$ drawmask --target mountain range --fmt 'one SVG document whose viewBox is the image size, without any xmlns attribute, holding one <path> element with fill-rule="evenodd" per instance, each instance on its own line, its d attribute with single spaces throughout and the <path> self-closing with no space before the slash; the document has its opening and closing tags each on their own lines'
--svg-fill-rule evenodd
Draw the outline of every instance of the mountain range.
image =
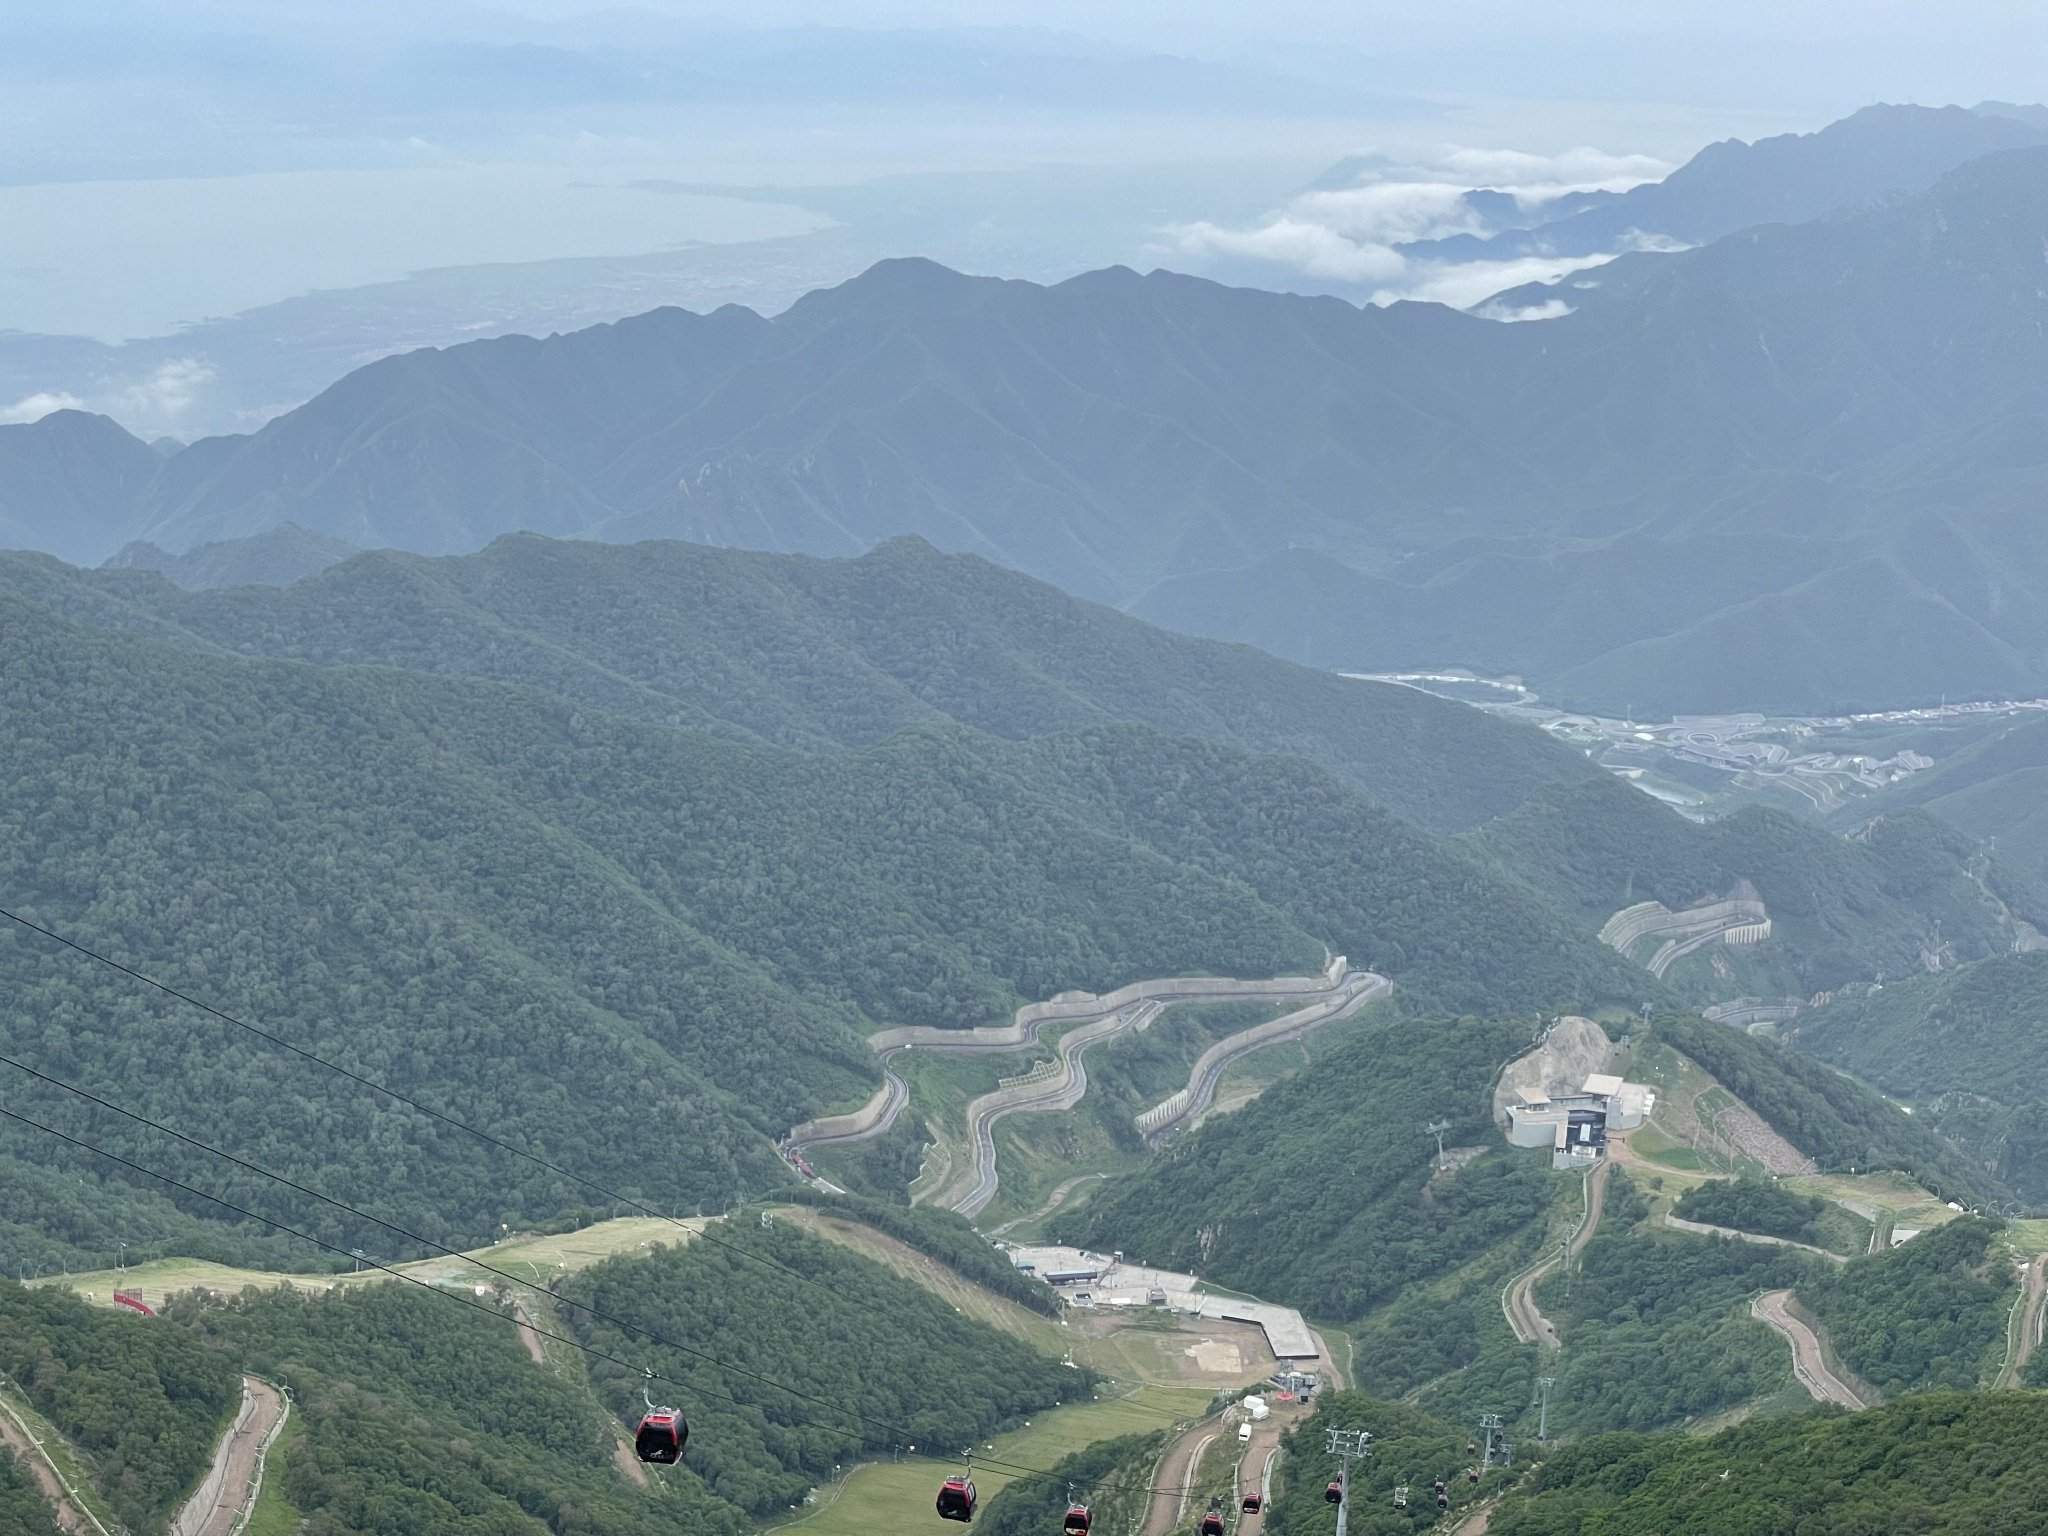
<svg viewBox="0 0 2048 1536">
<path fill-rule="evenodd" d="M 1730 138 L 1707 146 L 1668 176 L 1621 191 L 1580 191 L 1534 205 L 1535 218 L 1518 206 L 1478 192 L 1467 201 L 1512 225 L 1492 235 L 1463 235 L 1405 244 L 1404 255 L 1433 260 L 1507 260 L 1534 255 L 1576 257 L 1608 254 L 1646 243 L 1697 245 L 1758 225 L 1804 222 L 1840 210 L 1925 191 L 1946 173 L 1985 154 L 2048 143 L 2048 122 L 2021 109 L 1941 107 L 1881 104 L 1867 107 L 1812 134 L 1785 134 L 1750 142 Z"/>
<path fill-rule="evenodd" d="M 1696 828 L 1540 733 L 1410 689 L 1344 680 L 1233 646 L 1169 634 L 981 560 L 901 539 L 851 562 L 657 544 L 614 546 L 523 536 L 464 557 L 363 554 L 292 585 L 188 592 L 145 569 L 81 571 L 43 555 L 0 556 L 0 710 L 32 726 L 0 737 L 1 878 L 10 909 L 365 1071 L 537 1145 L 579 1145 L 578 1171 L 670 1204 L 728 1200 L 773 1179 L 772 1137 L 801 1118 L 866 1098 L 876 1070 L 861 1037 L 878 1024 L 974 1025 L 1060 992 L 1183 973 L 1294 974 L 1336 951 L 1392 977 L 1413 1005 L 1478 1013 L 1653 1004 L 1714 991 L 1708 970 L 1656 979 L 1597 941 L 1608 910 L 1652 891 L 1679 906 L 1747 877 L 1782 916 L 1770 963 L 1805 988 L 1912 967 L 1937 923 L 1958 958 L 1995 954 L 2048 900 L 1924 816 L 1893 817 L 1898 836 L 1851 842 L 1774 812 Z M 219 1021 L 163 1007 L 11 926 L 0 932 L 0 1035 L 52 1070 L 277 1168 L 312 1173 L 308 1149 L 394 1194 L 391 1210 L 450 1229 L 587 1214 L 585 1193 L 446 1133 L 424 1140 L 390 1104 L 255 1046 Z M 53 1258 L 91 1251 L 116 1230 L 202 1252 L 265 1253 L 256 1232 L 218 1227 L 205 1206 L 110 1177 L 79 1222 L 38 1141 L 10 1131 L 0 1231 Z M 691 1157 L 649 1169 L 630 1126 L 690 1125 Z M 329 1211 L 307 1210 L 312 1230 L 363 1240 Z"/>
<path fill-rule="evenodd" d="M 963 276 L 918 260 L 890 261 L 771 320 L 732 306 L 704 316 L 671 310 L 543 340 L 505 338 L 384 358 L 248 437 L 206 439 L 166 458 L 104 422 L 62 413 L 0 431 L 0 507 L 13 539 L 87 561 L 139 537 L 175 552 L 292 523 L 349 544 L 459 553 L 512 529 L 620 541 L 661 534 L 728 546 L 850 554 L 903 532 L 996 559 L 1181 630 L 1248 640 L 1295 660 L 1361 670 L 1446 661 L 1530 677 L 1547 694 L 1614 708 L 1813 710 L 1965 694 L 2048 692 L 2048 555 L 2029 515 L 2044 486 L 2039 268 L 2048 222 L 2048 148 L 2011 150 L 1972 160 L 1925 191 L 1846 214 L 1744 232 L 1682 254 L 1629 256 L 1569 286 L 1509 297 L 1569 305 L 1561 319 L 1505 326 L 1426 304 L 1380 310 L 1112 268 L 1048 287 Z"/>
</svg>

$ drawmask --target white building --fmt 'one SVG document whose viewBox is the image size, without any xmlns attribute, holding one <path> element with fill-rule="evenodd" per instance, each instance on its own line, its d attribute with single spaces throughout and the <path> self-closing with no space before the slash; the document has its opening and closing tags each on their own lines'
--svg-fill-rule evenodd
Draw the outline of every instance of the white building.
<svg viewBox="0 0 2048 1536">
<path fill-rule="evenodd" d="M 1508 1106 L 1508 1139 L 1513 1146 L 1552 1148 L 1554 1168 L 1565 1169 L 1592 1166 L 1603 1154 L 1609 1132 L 1630 1130 L 1643 1123 L 1654 1106 L 1655 1093 L 1644 1085 L 1628 1083 L 1611 1074 L 1589 1075 L 1578 1094 L 1552 1098 L 1538 1093 Z"/>
</svg>

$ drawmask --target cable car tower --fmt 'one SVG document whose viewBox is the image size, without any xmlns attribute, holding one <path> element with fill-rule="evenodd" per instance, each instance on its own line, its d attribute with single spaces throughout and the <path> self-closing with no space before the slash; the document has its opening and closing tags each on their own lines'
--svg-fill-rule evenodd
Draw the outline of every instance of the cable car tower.
<svg viewBox="0 0 2048 1536">
<path fill-rule="evenodd" d="M 1435 1137 L 1437 1152 L 1437 1168 L 1440 1173 L 1447 1166 L 1443 1140 L 1444 1133 L 1452 1129 L 1452 1122 L 1446 1119 L 1439 1119 L 1426 1124 L 1423 1129 L 1424 1134 Z"/>
<path fill-rule="evenodd" d="M 1482 1473 L 1497 1466 L 1505 1468 L 1512 1462 L 1512 1447 L 1505 1437 L 1502 1417 L 1497 1414 L 1484 1414 L 1478 1421 L 1482 1436 Z"/>
<path fill-rule="evenodd" d="M 1338 1510 L 1336 1536 L 1347 1536 L 1349 1501 L 1349 1483 L 1352 1461 L 1370 1456 L 1372 1435 L 1367 1431 L 1331 1429 L 1327 1433 L 1326 1446 L 1328 1453 L 1337 1459 L 1339 1466 L 1339 1477 L 1336 1485 Z"/>
<path fill-rule="evenodd" d="M 1541 1376 L 1537 1381 L 1540 1399 L 1538 1438 L 1540 1444 L 1547 1444 L 1547 1418 L 1550 1394 L 1556 1383 L 1556 1378 L 1549 1376 Z"/>
</svg>

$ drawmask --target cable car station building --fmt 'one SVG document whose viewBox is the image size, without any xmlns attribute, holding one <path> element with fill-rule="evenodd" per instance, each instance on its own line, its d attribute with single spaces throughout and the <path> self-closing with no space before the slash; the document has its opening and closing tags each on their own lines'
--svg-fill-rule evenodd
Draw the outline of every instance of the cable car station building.
<svg viewBox="0 0 2048 1536">
<path fill-rule="evenodd" d="M 1509 1143 L 1522 1147 L 1550 1147 L 1555 1170 L 1589 1168 L 1604 1155 L 1609 1132 L 1627 1131 L 1643 1123 L 1655 1105 L 1653 1090 L 1608 1074 L 1594 1074 L 1586 1078 L 1580 1093 L 1555 1097 L 1535 1093 L 1507 1107 Z"/>
</svg>

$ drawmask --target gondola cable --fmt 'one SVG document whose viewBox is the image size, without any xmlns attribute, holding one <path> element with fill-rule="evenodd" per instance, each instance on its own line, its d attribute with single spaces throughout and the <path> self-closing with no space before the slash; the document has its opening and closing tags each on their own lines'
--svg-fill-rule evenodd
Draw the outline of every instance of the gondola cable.
<svg viewBox="0 0 2048 1536">
<path fill-rule="evenodd" d="M 1 917 L 227 1024 L 500 1149 L 607 1198 L 673 1226 L 688 1235 L 782 1273 L 802 1283 L 823 1287 L 823 1283 L 767 1256 L 692 1227 L 684 1221 L 569 1170 L 496 1135 L 436 1109 L 238 1017 L 11 910 L 0 907 Z M 1173 1416 L 1145 1405 L 1132 1405 L 1169 1419 Z M 883 1310 L 856 1303 L 879 1314 Z"/>
<path fill-rule="evenodd" d="M 501 1320 L 504 1314 L 490 1306 L 407 1273 L 371 1256 L 358 1254 L 228 1200 L 62 1131 L 0 1106 L 0 1116 L 55 1138 L 187 1194 L 203 1199 L 245 1218 L 256 1221 L 339 1257 L 346 1257 L 427 1291 Z M 794 1397 L 816 1402 L 867 1425 L 889 1431 L 901 1449 L 913 1445 L 907 1430 L 780 1383 L 761 1374 L 729 1365 L 699 1351 L 671 1343 L 635 1325 L 625 1323 L 578 1302 L 572 1304 L 649 1339 L 750 1380 L 758 1381 Z M 760 1406 L 712 1388 L 697 1386 L 657 1373 L 644 1363 L 637 1364 L 564 1334 L 537 1325 L 528 1320 L 527 1325 L 536 1335 L 569 1346 L 589 1356 L 623 1368 L 643 1380 L 669 1385 L 745 1409 Z M 395 1231 L 403 1230 L 326 1197 L 225 1152 L 216 1154 L 262 1175 Z M 142 1123 L 154 1126 L 153 1122 L 9 1059 L 0 1058 L 40 1079 L 73 1092 Z M 1007 1472 L 1020 1479 L 1060 1479 L 1047 1470 L 985 1457 L 984 1464 Z M 1094 1487 L 1143 1493 L 1179 1493 L 1180 1489 L 1102 1483 Z M 795 1414 L 796 1423 L 838 1436 L 848 1433 L 846 1426 L 832 1426 Z M 478 1266 L 534 1290 L 534 1283 L 483 1264 Z M 166 1127 L 154 1127 L 210 1152 L 215 1150 Z M 475 1262 L 466 1255 L 442 1247 L 442 1254 Z"/>
<path fill-rule="evenodd" d="M 700 1232 L 680 1219 L 532 1153 L 503 1138 L 468 1123 L 306 1049 L 270 1031 L 246 1021 L 6 908 L 0 908 L 0 916 L 227 1024 L 474 1137 L 556 1175 L 706 1241 L 811 1284 L 821 1283 L 768 1257 Z"/>
</svg>

